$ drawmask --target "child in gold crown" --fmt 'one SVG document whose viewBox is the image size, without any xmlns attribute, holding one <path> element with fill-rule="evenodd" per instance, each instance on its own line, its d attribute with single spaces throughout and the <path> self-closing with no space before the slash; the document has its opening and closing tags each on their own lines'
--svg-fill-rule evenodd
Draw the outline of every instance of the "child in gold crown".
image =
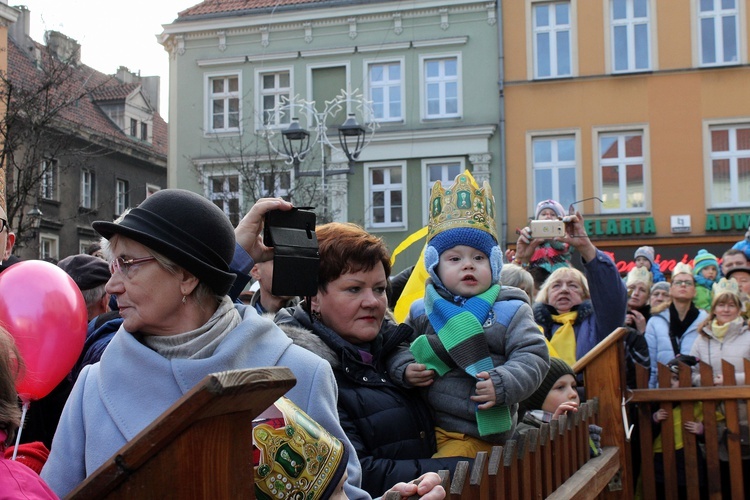
<svg viewBox="0 0 750 500">
<path fill-rule="evenodd" d="M 495 203 L 488 182 L 480 190 L 469 173 L 465 172 L 456 177 L 453 185 L 446 191 L 438 181 L 431 192 L 428 241 L 423 260 L 430 277 L 426 283 L 425 298 L 413 303 L 407 321 L 415 330 L 409 348 L 404 347 L 390 359 L 389 370 L 394 380 L 408 387 L 422 387 L 436 418 L 437 453 L 433 457 L 475 456 L 477 451 L 489 451 L 493 445 L 500 444 L 513 435 L 516 421 L 517 404 L 532 394 L 542 381 L 549 367 L 549 353 L 543 337 L 535 322 L 526 294 L 517 288 L 500 286 L 499 277 L 502 265 L 502 253 L 497 240 L 494 213 Z"/>
</svg>

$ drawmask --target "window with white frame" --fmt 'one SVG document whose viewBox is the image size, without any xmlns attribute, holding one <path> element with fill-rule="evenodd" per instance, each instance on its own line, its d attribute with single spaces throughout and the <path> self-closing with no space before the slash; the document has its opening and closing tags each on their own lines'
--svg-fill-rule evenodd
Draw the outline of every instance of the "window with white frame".
<svg viewBox="0 0 750 500">
<path fill-rule="evenodd" d="M 262 114 L 263 125 L 269 126 L 279 126 L 286 125 L 290 123 L 292 113 L 285 104 L 289 102 L 291 91 L 291 79 L 289 70 L 284 71 L 268 72 L 259 73 L 258 80 L 258 87 L 259 91 L 260 107 Z"/>
<path fill-rule="evenodd" d="M 711 208 L 732 208 L 740 206 L 746 207 L 750 205 L 750 123 L 734 125 L 710 127 L 711 195 Z"/>
<path fill-rule="evenodd" d="M 613 72 L 622 72 L 641 71 L 650 69 L 651 64 L 650 57 L 650 41 L 649 0 L 611 0 L 611 25 Z"/>
<path fill-rule="evenodd" d="M 404 227 L 406 207 L 404 205 L 406 187 L 404 178 L 405 170 L 405 164 L 394 164 L 392 165 L 372 165 L 366 167 L 367 183 L 367 194 L 369 198 L 368 209 L 368 226 L 373 228 Z"/>
<path fill-rule="evenodd" d="M 576 149 L 576 140 L 574 135 L 569 136 L 545 137 L 537 137 L 532 140 L 533 170 L 533 188 L 535 205 L 544 200 L 551 199 L 556 200 L 566 207 L 575 202 L 577 193 L 577 171 L 578 167 Z"/>
<path fill-rule="evenodd" d="M 373 120 L 378 121 L 397 121 L 403 119 L 402 107 L 403 95 L 402 62 L 398 61 L 369 63 L 367 67 L 369 98 L 372 104 Z"/>
<path fill-rule="evenodd" d="M 161 188 L 161 187 L 157 185 L 150 184 L 146 184 L 146 198 L 150 197 L 152 195 L 162 189 Z"/>
<path fill-rule="evenodd" d="M 208 182 L 209 191 L 208 196 L 213 203 L 223 210 L 230 220 L 233 226 L 238 225 L 240 218 L 240 180 L 238 174 L 231 174 L 227 175 L 213 175 L 209 177 Z"/>
<path fill-rule="evenodd" d="M 40 243 L 39 258 L 42 260 L 52 260 L 57 261 L 59 258 L 59 238 L 55 235 L 42 233 L 40 236 Z"/>
<path fill-rule="evenodd" d="M 291 171 L 277 171 L 275 172 L 265 172 L 261 174 L 262 190 L 262 197 L 278 197 L 291 202 L 290 190 L 291 190 Z"/>
<path fill-rule="evenodd" d="M 422 63 L 424 118 L 449 118 L 461 116 L 461 65 L 459 56 L 449 56 L 451 57 L 422 58 Z"/>
<path fill-rule="evenodd" d="M 58 165 L 56 160 L 43 160 L 40 167 L 41 168 L 40 189 L 40 196 L 45 199 L 52 200 L 57 200 L 58 170 Z"/>
<path fill-rule="evenodd" d="M 738 0 L 700 0 L 698 1 L 700 62 L 702 66 L 708 66 L 730 64 L 739 62 L 739 12 L 737 4 Z"/>
<path fill-rule="evenodd" d="M 207 121 L 207 130 L 210 132 L 236 132 L 240 130 L 241 112 L 240 77 L 238 73 L 232 75 L 210 76 L 207 79 L 207 87 L 208 99 L 207 108 L 208 112 Z"/>
<path fill-rule="evenodd" d="M 534 63 L 534 78 L 550 78 L 571 76 L 572 72 L 571 19 L 571 6 L 569 1 L 541 3 L 534 4 L 532 8 L 533 28 Z"/>
<path fill-rule="evenodd" d="M 607 213 L 643 211 L 645 207 L 645 188 L 644 157 L 643 146 L 644 136 L 642 131 L 633 131 L 620 133 L 603 133 L 599 135 L 600 198 L 602 199 L 602 212 Z"/>
<path fill-rule="evenodd" d="M 81 207 L 90 209 L 94 207 L 95 199 L 95 175 L 92 169 L 81 169 L 81 182 L 80 189 Z"/>
<path fill-rule="evenodd" d="M 115 214 L 118 215 L 122 214 L 130 206 L 129 193 L 129 182 L 121 179 L 116 179 L 116 191 Z"/>
<path fill-rule="evenodd" d="M 423 201 L 422 206 L 427 207 L 429 203 L 431 191 L 435 182 L 440 181 L 443 188 L 447 188 L 451 186 L 456 177 L 464 170 L 464 163 L 462 158 L 451 158 L 447 159 L 438 159 L 422 160 L 424 174 L 427 181 L 425 184 L 425 190 L 423 194 Z M 426 224 L 428 220 L 428 214 L 426 210 L 423 215 L 423 222 Z"/>
</svg>

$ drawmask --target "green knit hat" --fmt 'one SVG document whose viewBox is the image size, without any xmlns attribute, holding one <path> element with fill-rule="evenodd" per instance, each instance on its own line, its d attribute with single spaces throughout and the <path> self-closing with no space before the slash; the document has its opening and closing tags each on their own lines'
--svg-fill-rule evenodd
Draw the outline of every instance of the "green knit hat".
<svg viewBox="0 0 750 500">
<path fill-rule="evenodd" d="M 714 266 L 718 271 L 719 267 L 718 262 L 716 257 L 704 249 L 700 249 L 694 259 L 693 270 L 693 275 L 696 276 L 705 268 L 709 266 Z"/>
</svg>

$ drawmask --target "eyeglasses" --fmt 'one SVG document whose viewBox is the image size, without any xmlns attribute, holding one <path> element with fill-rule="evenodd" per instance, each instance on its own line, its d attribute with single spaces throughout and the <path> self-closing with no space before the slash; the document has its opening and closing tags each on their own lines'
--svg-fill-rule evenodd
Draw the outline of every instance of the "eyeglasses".
<svg viewBox="0 0 750 500">
<path fill-rule="evenodd" d="M 0 218 L 0 233 L 6 230 L 7 228 L 9 231 L 9 226 L 7 220 L 2 218 Z"/>
<path fill-rule="evenodd" d="M 146 256 L 148 257 L 125 259 L 118 257 L 111 262 L 110 261 L 109 267 L 110 273 L 113 275 L 119 273 L 130 279 L 130 271 L 132 266 L 138 264 L 156 260 L 156 257 L 152 256 Z"/>
<path fill-rule="evenodd" d="M 673 281 L 672 284 L 674 286 L 681 286 L 690 287 L 694 286 L 694 282 L 690 280 L 679 280 L 677 281 Z"/>
</svg>

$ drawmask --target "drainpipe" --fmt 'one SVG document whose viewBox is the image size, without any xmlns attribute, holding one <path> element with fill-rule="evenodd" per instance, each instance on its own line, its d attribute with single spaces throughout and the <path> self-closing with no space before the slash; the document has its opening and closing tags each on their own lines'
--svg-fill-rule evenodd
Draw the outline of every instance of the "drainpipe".
<svg viewBox="0 0 750 500">
<path fill-rule="evenodd" d="M 503 251 L 507 248 L 508 243 L 506 238 L 508 225 L 507 202 L 507 179 L 506 156 L 505 120 L 504 103 L 504 55 L 503 32 L 502 0 L 497 0 L 496 15 L 498 35 L 498 85 L 499 107 L 499 125 L 500 155 L 499 159 L 500 175 L 500 193 L 501 197 L 500 206 L 501 219 L 500 232 L 500 246 Z"/>
</svg>

